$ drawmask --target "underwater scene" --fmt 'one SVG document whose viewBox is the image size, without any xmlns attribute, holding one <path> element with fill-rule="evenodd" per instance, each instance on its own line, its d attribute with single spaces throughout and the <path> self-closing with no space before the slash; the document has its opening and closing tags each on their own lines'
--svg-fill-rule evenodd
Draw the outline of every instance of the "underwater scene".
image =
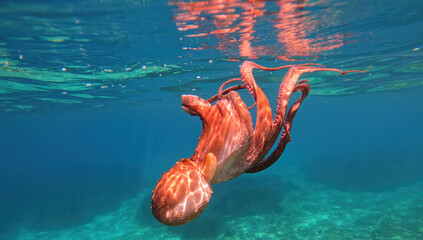
<svg viewBox="0 0 423 240">
<path fill-rule="evenodd" d="M 0 240 L 54 240 L 221 239 L 322 239 L 422 240 L 423 234 L 423 2 L 412 0 L 357 0 L 351 1 L 317 0 L 67 0 L 5 0 L 0 2 Z"/>
</svg>

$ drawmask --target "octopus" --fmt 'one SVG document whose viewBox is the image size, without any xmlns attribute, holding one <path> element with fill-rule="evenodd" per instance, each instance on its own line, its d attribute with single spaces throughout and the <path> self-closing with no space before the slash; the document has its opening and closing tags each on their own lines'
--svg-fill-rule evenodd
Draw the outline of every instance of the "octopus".
<svg viewBox="0 0 423 240">
<path fill-rule="evenodd" d="M 254 173 L 262 171 L 276 162 L 282 154 L 286 146 L 291 140 L 290 132 L 294 118 L 300 106 L 310 91 L 309 82 L 305 80 L 298 81 L 303 73 L 319 71 L 330 71 L 337 72 L 343 75 L 352 72 L 367 72 L 370 68 L 364 71 L 353 70 L 345 71 L 316 64 L 287 65 L 275 68 L 267 68 L 250 61 L 244 61 L 240 68 L 241 78 L 232 79 L 222 84 L 216 95 L 207 100 L 194 95 L 182 95 L 182 109 L 191 115 L 200 117 L 204 127 L 193 155 L 189 158 L 184 158 L 179 161 L 168 171 L 163 174 L 153 191 L 151 208 L 153 216 L 160 222 L 167 225 L 175 226 L 185 224 L 200 216 L 210 201 L 213 192 L 211 185 L 228 181 L 244 173 Z M 275 71 L 285 68 L 289 68 L 280 85 L 277 100 L 277 104 L 274 117 L 268 99 L 253 77 L 253 69 L 258 69 L 266 71 Z M 248 108 L 236 90 L 246 89 L 254 99 L 254 104 Z M 301 96 L 288 108 L 288 102 L 292 93 L 300 90 Z M 255 106 L 257 111 L 254 130 L 250 109 Z M 224 88 L 231 81 L 242 81 L 241 85 Z M 276 143 L 279 136 L 279 141 L 270 154 L 269 152 Z"/>
</svg>

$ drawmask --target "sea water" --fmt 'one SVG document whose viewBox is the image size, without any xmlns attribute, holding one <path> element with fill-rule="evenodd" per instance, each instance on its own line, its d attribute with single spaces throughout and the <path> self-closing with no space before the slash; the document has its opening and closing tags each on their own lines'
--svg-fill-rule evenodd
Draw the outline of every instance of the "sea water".
<svg viewBox="0 0 423 240">
<path fill-rule="evenodd" d="M 192 1 L 79 0 L 71 1 L 19 1 L 0 2 L 0 238 L 13 240 L 52 239 L 338 239 L 420 239 L 423 234 L 423 52 L 423 4 L 418 1 Z M 368 72 L 341 75 L 334 73 L 307 73 L 300 78 L 309 80 L 311 91 L 297 113 L 291 132 L 291 140 L 282 156 L 274 165 L 262 172 L 242 175 L 233 180 L 213 186 L 213 196 L 206 210 L 198 219 L 180 227 L 168 227 L 156 221 L 150 212 L 151 192 L 159 178 L 178 161 L 193 155 L 202 127 L 200 119 L 184 112 L 181 105 L 181 94 L 194 94 L 206 99 L 216 94 L 220 85 L 228 79 L 239 77 L 239 66 L 248 59 L 267 67 L 306 63 L 315 63 L 344 70 L 372 68 Z M 286 71 L 272 72 L 254 71 L 256 80 L 275 110 L 279 85 Z M 254 102 L 245 90 L 239 92 L 248 106 Z M 300 97 L 294 93 L 291 102 Z"/>
</svg>

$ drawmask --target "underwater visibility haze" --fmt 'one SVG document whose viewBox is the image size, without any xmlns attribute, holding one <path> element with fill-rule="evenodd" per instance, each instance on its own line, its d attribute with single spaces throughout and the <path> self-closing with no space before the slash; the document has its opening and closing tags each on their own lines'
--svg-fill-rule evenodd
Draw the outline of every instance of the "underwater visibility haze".
<svg viewBox="0 0 423 240">
<path fill-rule="evenodd" d="M 90 0 L 40 1 L 0 1 L 0 239 L 11 240 L 125 239 L 348 239 L 422 239 L 423 232 L 423 2 L 410 0 L 399 1 L 267 0 L 256 1 L 238 0 L 206 1 L 158 0 Z M 312 71 L 302 74 L 299 82 L 286 108 L 294 107 L 309 86 L 310 90 L 296 113 L 294 123 L 288 118 L 278 127 L 289 128 L 289 142 L 284 131 L 274 130 L 255 153 L 259 155 L 274 151 L 280 138 L 287 140 L 283 155 L 270 167 L 251 175 L 252 169 L 235 172 L 255 152 L 241 147 L 239 165 L 221 170 L 218 157 L 195 150 L 199 140 L 210 144 L 226 132 L 235 143 L 247 142 L 256 147 L 252 129 L 261 129 L 266 114 L 278 115 L 279 87 L 288 69 L 271 72 L 257 69 L 253 73 L 255 81 L 265 95 L 250 89 L 238 89 L 240 100 L 232 93 L 214 99 L 221 103 L 229 99 L 226 125 L 206 121 L 202 111 L 193 111 L 183 95 L 194 95 L 206 100 L 218 94 L 219 87 L 228 80 L 241 77 L 240 67 L 246 60 L 270 68 L 302 64 L 308 68 L 335 68 L 341 71 L 358 70 L 344 75 L 328 71 Z M 167 226 L 156 220 L 151 211 L 152 191 L 161 177 L 181 159 L 194 155 L 206 158 L 205 167 L 217 159 L 216 175 L 202 167 L 206 180 L 213 185 L 213 194 L 202 214 L 180 226 Z M 229 107 L 238 103 L 244 114 L 238 119 Z M 246 112 L 249 106 L 268 98 L 271 110 L 258 104 Z M 232 145 L 220 144 L 218 149 L 232 151 Z M 201 133 L 208 126 L 221 130 Z M 225 85 L 231 88 L 241 82 Z"/>
</svg>

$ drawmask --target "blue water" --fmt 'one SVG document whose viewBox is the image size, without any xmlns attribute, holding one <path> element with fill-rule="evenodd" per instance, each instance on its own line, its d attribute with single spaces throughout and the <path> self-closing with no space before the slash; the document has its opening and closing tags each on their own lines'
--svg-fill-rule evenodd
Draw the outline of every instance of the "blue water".
<svg viewBox="0 0 423 240">
<path fill-rule="evenodd" d="M 418 1 L 264 1 L 257 2 L 239 1 L 219 5 L 211 1 L 202 3 L 218 12 L 188 8 L 179 1 L 123 1 L 117 0 L 87 1 L 0 1 L 0 239 L 293 239 L 420 239 L 423 234 L 423 66 L 423 4 Z M 206 99 L 214 95 L 224 81 L 239 76 L 239 67 L 245 59 L 270 67 L 311 62 L 345 70 L 373 68 L 367 73 L 342 76 L 331 73 L 310 73 L 302 76 L 310 81 L 311 91 L 296 116 L 291 133 L 292 139 L 279 161 L 263 172 L 242 175 L 233 180 L 213 186 L 214 193 L 209 206 L 199 218 L 183 226 L 167 227 L 156 221 L 150 212 L 151 192 L 159 178 L 179 160 L 193 155 L 202 127 L 200 120 L 185 113 L 180 106 L 182 94 L 194 94 Z M 275 110 L 278 87 L 286 71 L 272 73 L 255 71 L 256 80 Z M 239 14 L 232 22 L 223 22 L 219 15 L 231 17 L 230 13 Z M 253 101 L 245 91 L 240 91 L 242 97 L 249 106 Z M 225 34 L 215 32 L 223 29 L 232 30 Z"/>
</svg>

